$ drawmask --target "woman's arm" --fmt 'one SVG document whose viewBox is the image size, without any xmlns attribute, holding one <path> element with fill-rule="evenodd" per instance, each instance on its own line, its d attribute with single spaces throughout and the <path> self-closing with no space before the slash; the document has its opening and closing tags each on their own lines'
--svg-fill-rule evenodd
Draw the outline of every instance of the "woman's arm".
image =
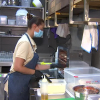
<svg viewBox="0 0 100 100">
<path fill-rule="evenodd" d="M 50 69 L 50 65 L 39 65 L 39 63 L 36 67 L 36 70 L 45 70 Z"/>
<path fill-rule="evenodd" d="M 15 59 L 14 66 L 14 70 L 21 73 L 26 74 L 32 74 L 30 75 L 35 74 L 35 70 L 31 69 L 28 68 L 24 66 L 24 64 L 25 60 L 21 58 L 17 57 Z"/>
</svg>

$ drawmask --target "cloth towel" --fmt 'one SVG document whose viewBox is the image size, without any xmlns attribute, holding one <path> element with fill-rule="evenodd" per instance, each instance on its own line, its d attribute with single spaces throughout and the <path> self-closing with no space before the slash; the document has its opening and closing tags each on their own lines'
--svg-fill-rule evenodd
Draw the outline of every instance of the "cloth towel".
<svg viewBox="0 0 100 100">
<path fill-rule="evenodd" d="M 99 34 L 98 27 L 97 29 L 98 23 L 96 22 L 89 22 L 88 25 L 85 25 L 83 34 L 82 41 L 81 45 L 82 49 L 89 53 L 90 53 L 92 48 L 96 48 L 94 49 L 98 50 L 98 44 L 99 38 Z"/>
<path fill-rule="evenodd" d="M 56 34 L 60 36 L 61 37 L 66 38 L 69 33 L 70 35 L 69 28 L 68 24 L 59 24 L 57 29 Z"/>
</svg>

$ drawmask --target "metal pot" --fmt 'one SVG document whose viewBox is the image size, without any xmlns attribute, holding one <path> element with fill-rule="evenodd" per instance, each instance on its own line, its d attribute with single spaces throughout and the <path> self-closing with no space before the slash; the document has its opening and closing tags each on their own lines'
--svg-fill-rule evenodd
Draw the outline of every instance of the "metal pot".
<svg viewBox="0 0 100 100">
<path fill-rule="evenodd" d="M 99 92 L 99 89 L 95 88 L 96 87 L 82 85 L 77 85 L 79 86 L 76 86 L 73 88 L 74 92 L 75 100 L 88 100 L 88 95 L 91 94 L 99 94 L 100 90 Z"/>
</svg>

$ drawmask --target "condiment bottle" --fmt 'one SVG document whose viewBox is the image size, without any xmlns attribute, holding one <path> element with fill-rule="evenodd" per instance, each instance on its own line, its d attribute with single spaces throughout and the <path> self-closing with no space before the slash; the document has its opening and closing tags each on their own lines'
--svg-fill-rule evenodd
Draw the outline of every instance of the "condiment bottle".
<svg viewBox="0 0 100 100">
<path fill-rule="evenodd" d="M 42 80 L 41 87 L 40 86 L 41 90 L 41 100 L 48 100 L 48 83 L 46 77 L 45 79 L 45 74 L 44 77 Z"/>
</svg>

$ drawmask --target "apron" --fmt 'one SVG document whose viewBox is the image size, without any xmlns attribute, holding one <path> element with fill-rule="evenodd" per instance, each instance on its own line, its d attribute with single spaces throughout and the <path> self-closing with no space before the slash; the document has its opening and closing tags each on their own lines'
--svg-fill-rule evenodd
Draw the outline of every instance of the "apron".
<svg viewBox="0 0 100 100">
<path fill-rule="evenodd" d="M 8 87 L 9 92 L 8 90 L 9 98 L 9 100 L 29 100 L 29 94 L 30 96 L 29 91 L 29 83 L 33 75 L 23 74 L 18 72 L 14 72 L 14 73 L 9 74 Z M 29 63 L 24 66 L 31 69 L 34 69 L 34 71 L 37 64 L 39 58 L 38 54 L 34 52 L 34 56 Z M 34 50 L 31 42 L 27 34 L 25 34 L 27 37 L 33 50 Z"/>
</svg>

